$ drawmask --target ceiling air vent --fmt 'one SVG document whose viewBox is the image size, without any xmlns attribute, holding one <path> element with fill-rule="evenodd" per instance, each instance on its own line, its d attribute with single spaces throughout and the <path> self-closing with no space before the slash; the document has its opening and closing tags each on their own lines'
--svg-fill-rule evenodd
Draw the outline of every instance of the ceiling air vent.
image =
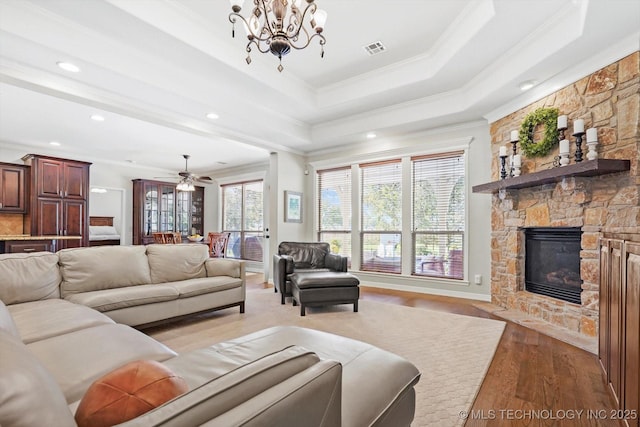
<svg viewBox="0 0 640 427">
<path fill-rule="evenodd" d="M 385 51 L 386 51 L 386 47 L 379 41 L 378 41 L 371 43 L 363 47 L 366 52 L 371 56 L 381 53 Z"/>
</svg>

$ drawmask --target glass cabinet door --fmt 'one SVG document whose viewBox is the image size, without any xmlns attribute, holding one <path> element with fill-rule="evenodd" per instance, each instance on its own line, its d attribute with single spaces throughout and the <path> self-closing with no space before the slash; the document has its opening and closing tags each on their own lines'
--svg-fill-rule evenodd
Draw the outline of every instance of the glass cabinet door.
<svg viewBox="0 0 640 427">
<path fill-rule="evenodd" d="M 160 232 L 175 231 L 174 220 L 175 204 L 175 187 L 162 185 L 161 187 L 160 212 Z"/>
<path fill-rule="evenodd" d="M 145 197 L 144 222 L 145 220 L 144 228 L 144 232 L 146 235 L 150 235 L 154 232 L 158 232 L 158 219 L 159 215 L 158 194 L 158 186 L 152 184 L 146 186 Z"/>
</svg>

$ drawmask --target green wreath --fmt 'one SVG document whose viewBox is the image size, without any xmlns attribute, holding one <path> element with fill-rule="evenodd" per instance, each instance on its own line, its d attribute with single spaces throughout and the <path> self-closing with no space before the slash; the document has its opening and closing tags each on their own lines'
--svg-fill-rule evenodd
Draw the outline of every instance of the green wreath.
<svg viewBox="0 0 640 427">
<path fill-rule="evenodd" d="M 558 143 L 557 119 L 559 111 L 555 108 L 539 108 L 527 115 L 522 124 L 519 133 L 519 140 L 522 151 L 529 157 L 537 157 L 547 155 L 553 146 Z M 533 140 L 534 129 L 539 124 L 545 124 L 544 139 L 536 143 Z"/>
</svg>

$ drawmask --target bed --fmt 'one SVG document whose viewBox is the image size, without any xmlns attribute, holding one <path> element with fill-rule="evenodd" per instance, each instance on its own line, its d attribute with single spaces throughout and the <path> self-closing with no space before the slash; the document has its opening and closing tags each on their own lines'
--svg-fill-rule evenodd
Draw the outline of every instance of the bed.
<svg viewBox="0 0 640 427">
<path fill-rule="evenodd" d="M 113 224 L 113 217 L 99 216 L 91 216 L 89 220 L 89 246 L 120 245 L 120 236 Z"/>
</svg>

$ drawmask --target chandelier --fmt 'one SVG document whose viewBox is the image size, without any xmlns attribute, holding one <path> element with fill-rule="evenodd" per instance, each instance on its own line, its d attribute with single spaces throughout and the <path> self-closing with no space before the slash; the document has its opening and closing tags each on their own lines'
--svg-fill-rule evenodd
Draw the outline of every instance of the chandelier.
<svg viewBox="0 0 640 427">
<path fill-rule="evenodd" d="M 231 37 L 235 37 L 235 24 L 238 18 L 242 21 L 249 41 L 246 48 L 248 55 L 246 59 L 248 65 L 251 61 L 250 55 L 252 43 L 262 53 L 270 52 L 279 58 L 280 62 L 278 69 L 281 73 L 283 69 L 281 61 L 283 56 L 287 55 L 292 48 L 298 50 L 306 48 L 314 38 L 318 37 L 321 48 L 321 57 L 324 57 L 324 45 L 327 41 L 322 34 L 327 17 L 327 12 L 318 9 L 314 0 L 253 0 L 254 7 L 249 18 L 244 17 L 239 13 L 245 0 L 230 0 L 232 12 L 229 16 L 229 20 L 233 25 Z M 307 3 L 303 11 L 301 7 L 304 1 Z"/>
</svg>

